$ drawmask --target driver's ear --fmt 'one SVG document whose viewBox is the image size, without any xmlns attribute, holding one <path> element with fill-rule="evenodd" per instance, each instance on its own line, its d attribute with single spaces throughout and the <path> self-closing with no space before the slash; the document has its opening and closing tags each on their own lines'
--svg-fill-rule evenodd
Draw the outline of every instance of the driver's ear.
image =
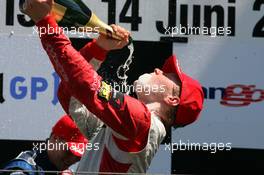
<svg viewBox="0 0 264 175">
<path fill-rule="evenodd" d="M 180 98 L 178 96 L 174 96 L 168 95 L 170 96 L 165 97 L 164 102 L 165 100 L 165 103 L 171 106 L 177 106 L 180 102 Z"/>
</svg>

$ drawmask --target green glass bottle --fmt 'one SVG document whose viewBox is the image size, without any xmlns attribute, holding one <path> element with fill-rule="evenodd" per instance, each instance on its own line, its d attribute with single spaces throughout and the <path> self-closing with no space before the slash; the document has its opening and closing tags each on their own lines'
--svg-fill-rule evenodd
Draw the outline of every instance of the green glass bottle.
<svg viewBox="0 0 264 175">
<path fill-rule="evenodd" d="M 53 15 L 57 22 L 61 27 L 69 27 L 67 28 L 76 27 L 78 28 L 83 27 L 95 28 L 99 29 L 99 33 L 120 40 L 120 38 L 114 33 L 112 28 L 108 25 L 100 20 L 81 0 L 54 0 L 54 3 L 52 7 L 51 14 Z M 103 78 L 105 80 L 113 85 L 114 82 L 118 84 L 122 87 L 122 86 L 127 87 L 128 83 L 128 77 L 127 73 L 130 68 L 133 58 L 134 47 L 132 38 L 130 37 L 128 45 L 120 50 L 114 51 L 108 54 L 106 59 L 98 71 L 98 72 Z M 26 0 L 20 0 L 20 8 L 23 13 L 23 5 Z M 125 93 L 129 93 L 129 89 L 125 88 L 123 92 Z"/>
<path fill-rule="evenodd" d="M 64 27 L 70 28 L 72 27 L 81 28 L 85 31 L 85 27 L 89 27 L 89 31 L 98 32 L 98 30 L 100 34 L 103 34 L 116 39 L 120 39 L 113 31 L 113 29 L 108 25 L 99 19 L 81 0 L 54 0 L 54 3 L 52 7 L 51 13 L 54 17 L 59 25 L 59 26 Z M 26 0 L 20 0 L 19 5 L 22 12 L 23 10 L 23 4 L 24 4 Z"/>
</svg>

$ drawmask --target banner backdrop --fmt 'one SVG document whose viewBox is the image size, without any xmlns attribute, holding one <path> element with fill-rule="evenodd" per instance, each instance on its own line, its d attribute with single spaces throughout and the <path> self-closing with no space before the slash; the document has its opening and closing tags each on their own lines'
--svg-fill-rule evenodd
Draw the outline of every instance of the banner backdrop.
<svg viewBox="0 0 264 175">
<path fill-rule="evenodd" d="M 218 151 L 227 151 L 233 148 L 247 148 L 264 149 L 263 130 L 264 119 L 263 115 L 264 95 L 263 67 L 264 63 L 263 55 L 264 33 L 264 2 L 260 0 L 198 0 L 194 1 L 186 0 L 109 0 L 93 1 L 83 0 L 99 18 L 109 23 L 116 23 L 132 31 L 133 39 L 141 42 L 135 42 L 135 60 L 132 64 L 129 72 L 130 82 L 143 72 L 150 72 L 155 66 L 160 67 L 166 57 L 172 54 L 176 54 L 184 72 L 199 80 L 203 86 L 205 97 L 204 109 L 198 121 L 190 126 L 172 131 L 171 142 L 161 146 L 159 156 L 156 161 L 170 161 L 170 154 L 178 150 L 206 150 L 213 154 Z M 63 113 L 55 95 L 59 79 L 54 72 L 41 46 L 32 22 L 18 11 L 18 0 L 1 0 L 0 5 L 0 105 L 0 139 L 24 139 L 28 140 L 45 139 L 49 134 L 51 127 Z M 68 34 L 78 42 L 82 37 L 75 34 Z"/>
</svg>

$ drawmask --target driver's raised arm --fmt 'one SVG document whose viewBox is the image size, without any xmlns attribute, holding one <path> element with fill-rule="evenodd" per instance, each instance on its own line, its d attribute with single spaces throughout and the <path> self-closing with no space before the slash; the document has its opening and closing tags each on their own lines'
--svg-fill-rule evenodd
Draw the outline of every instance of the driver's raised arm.
<svg viewBox="0 0 264 175">
<path fill-rule="evenodd" d="M 126 96 L 121 93 L 112 91 L 108 85 L 103 82 L 101 78 L 81 54 L 72 47 L 71 43 L 59 28 L 52 16 L 48 15 L 37 23 L 38 30 L 45 28 L 47 32 L 44 34 L 40 35 L 40 37 L 43 47 L 46 51 L 56 71 L 62 79 L 67 85 L 71 94 L 83 104 L 85 105 L 88 110 L 94 114 L 107 125 L 113 129 L 116 132 L 129 139 L 134 139 L 138 137 L 142 134 L 146 134 L 148 131 L 150 123 L 150 113 L 145 105 L 133 98 Z"/>
</svg>

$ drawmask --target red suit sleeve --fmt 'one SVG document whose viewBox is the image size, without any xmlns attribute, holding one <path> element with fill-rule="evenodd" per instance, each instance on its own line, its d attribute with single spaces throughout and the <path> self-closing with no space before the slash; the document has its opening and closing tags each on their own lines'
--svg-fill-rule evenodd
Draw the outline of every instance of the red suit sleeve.
<svg viewBox="0 0 264 175">
<path fill-rule="evenodd" d="M 39 29 L 45 28 L 47 32 L 41 35 L 40 36 L 43 47 L 47 53 L 54 68 L 62 80 L 67 86 L 70 93 L 73 96 L 86 106 L 87 109 L 98 117 L 102 121 L 116 132 L 129 139 L 142 140 L 143 137 L 148 136 L 148 132 L 150 127 L 151 114 L 145 105 L 136 99 L 119 93 L 111 93 L 111 98 L 104 98 L 108 91 L 104 91 L 105 85 L 101 82 L 101 78 L 80 53 L 73 48 L 68 38 L 63 34 L 62 29 L 59 28 L 55 20 L 50 16 L 48 16 L 36 24 Z M 102 93 L 104 95 L 98 95 Z M 148 140 L 144 138 L 143 140 Z"/>
<path fill-rule="evenodd" d="M 67 84 L 62 81 L 61 81 L 58 88 L 58 94 L 57 92 L 58 99 L 62 107 L 67 114 L 69 114 L 69 105 L 71 97 L 71 95 L 67 87 Z"/>
<path fill-rule="evenodd" d="M 96 44 L 96 39 L 93 39 L 92 41 L 88 43 L 83 47 L 79 51 L 81 55 L 85 58 L 87 62 L 89 62 L 94 58 L 100 61 L 104 61 L 108 52 L 100 47 Z M 71 95 L 67 87 L 67 85 L 65 82 L 61 81 L 59 85 L 58 92 L 58 98 L 64 110 L 68 115 L 69 113 L 69 108 L 68 110 L 70 99 L 71 99 Z"/>
<path fill-rule="evenodd" d="M 94 58 L 100 61 L 104 61 L 105 57 L 106 59 L 107 51 L 103 49 L 96 44 L 96 39 L 92 39 L 94 40 L 88 43 L 82 48 L 81 48 L 79 52 L 89 63 L 91 59 Z"/>
</svg>

